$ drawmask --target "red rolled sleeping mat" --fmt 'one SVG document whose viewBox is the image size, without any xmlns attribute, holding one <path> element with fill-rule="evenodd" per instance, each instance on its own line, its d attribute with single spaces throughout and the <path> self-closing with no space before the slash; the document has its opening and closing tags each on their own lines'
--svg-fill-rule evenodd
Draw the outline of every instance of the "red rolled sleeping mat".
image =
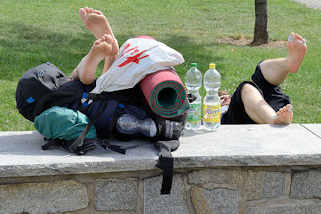
<svg viewBox="0 0 321 214">
<path fill-rule="evenodd" d="M 154 113 L 162 117 L 167 118 L 172 118 L 180 115 L 188 110 L 189 104 L 187 98 L 187 94 L 183 83 L 180 79 L 177 73 L 173 70 L 162 70 L 148 75 L 141 81 L 140 86 L 151 109 Z"/>
</svg>

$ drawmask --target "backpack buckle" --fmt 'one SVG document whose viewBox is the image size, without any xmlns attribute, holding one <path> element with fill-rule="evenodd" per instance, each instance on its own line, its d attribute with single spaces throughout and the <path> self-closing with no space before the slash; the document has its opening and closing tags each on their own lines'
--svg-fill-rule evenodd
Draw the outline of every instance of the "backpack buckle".
<svg viewBox="0 0 321 214">
<path fill-rule="evenodd" d="M 83 107 L 88 107 L 93 101 L 94 100 L 90 99 L 91 95 L 86 92 L 83 92 L 81 100 L 81 103 Z"/>
</svg>

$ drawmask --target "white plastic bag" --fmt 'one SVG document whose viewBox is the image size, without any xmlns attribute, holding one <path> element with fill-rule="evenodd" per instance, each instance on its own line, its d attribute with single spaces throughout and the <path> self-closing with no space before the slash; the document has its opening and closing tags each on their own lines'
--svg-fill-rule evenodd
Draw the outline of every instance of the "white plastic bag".
<svg viewBox="0 0 321 214">
<path fill-rule="evenodd" d="M 133 87 L 148 74 L 161 70 L 168 69 L 173 66 L 183 63 L 184 59 L 180 53 L 164 44 L 153 39 L 143 38 L 135 38 L 127 40 L 121 47 L 119 55 L 107 72 L 106 72 L 97 79 L 95 88 L 93 89 L 92 93 L 100 93 L 104 91 L 108 92 L 131 88 Z"/>
</svg>

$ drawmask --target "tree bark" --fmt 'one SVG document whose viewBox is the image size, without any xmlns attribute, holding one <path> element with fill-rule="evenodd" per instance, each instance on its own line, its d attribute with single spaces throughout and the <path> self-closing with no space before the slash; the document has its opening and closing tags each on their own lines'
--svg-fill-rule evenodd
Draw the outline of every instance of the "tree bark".
<svg viewBox="0 0 321 214">
<path fill-rule="evenodd" d="M 268 19 L 267 12 L 267 0 L 255 0 L 255 21 L 254 34 L 254 38 L 251 44 L 252 45 L 259 45 L 268 43 L 268 37 L 269 39 L 267 28 Z"/>
</svg>

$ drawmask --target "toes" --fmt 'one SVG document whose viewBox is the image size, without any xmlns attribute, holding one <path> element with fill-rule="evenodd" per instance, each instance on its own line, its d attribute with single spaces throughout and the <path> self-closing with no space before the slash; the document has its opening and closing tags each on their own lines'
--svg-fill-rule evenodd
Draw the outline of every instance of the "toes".
<svg viewBox="0 0 321 214">
<path fill-rule="evenodd" d="M 88 13 L 92 13 L 93 11 L 93 9 L 91 8 L 86 7 Z"/>
<path fill-rule="evenodd" d="M 300 35 L 296 33 L 295 32 L 295 37 L 300 40 L 303 40 L 303 37 Z"/>
<path fill-rule="evenodd" d="M 93 12 L 94 13 L 98 15 L 103 15 L 103 13 L 101 11 L 97 10 L 94 9 Z"/>
<path fill-rule="evenodd" d="M 96 40 L 94 43 L 94 46 L 96 46 L 100 44 L 102 42 L 100 40 Z"/>
<path fill-rule="evenodd" d="M 109 43 L 109 44 L 114 42 L 114 40 L 112 36 L 108 34 L 104 34 L 101 38 L 102 40 L 108 43 Z"/>
<path fill-rule="evenodd" d="M 119 50 L 118 43 L 116 39 L 110 35 L 108 34 L 106 34 L 102 37 L 107 44 L 108 42 L 108 45 L 111 45 L 112 49 L 112 53 L 113 55 L 118 54 Z"/>
<path fill-rule="evenodd" d="M 85 8 L 80 8 L 79 10 L 79 14 L 82 18 L 83 17 L 86 15 L 86 11 Z"/>
<path fill-rule="evenodd" d="M 85 13 L 91 13 L 99 15 L 103 15 L 104 14 L 100 11 L 92 8 L 84 7 L 86 8 L 81 8 L 80 11 L 81 9 L 85 11 Z"/>
<path fill-rule="evenodd" d="M 111 44 L 115 43 L 114 40 L 111 35 L 106 34 L 104 35 L 100 38 L 95 41 L 95 44 L 98 43 L 96 44 L 100 43 L 105 42 L 109 45 L 113 45 Z"/>
<path fill-rule="evenodd" d="M 300 35 L 296 33 L 291 32 L 289 35 L 288 40 L 290 42 L 294 41 L 295 42 L 302 42 L 300 43 L 305 42 L 305 39 Z"/>
<path fill-rule="evenodd" d="M 90 8 L 88 8 L 87 5 L 84 9 L 86 13 L 89 13 L 90 12 Z"/>
<path fill-rule="evenodd" d="M 286 107 L 282 107 L 279 111 L 279 112 L 284 113 L 286 111 Z"/>
<path fill-rule="evenodd" d="M 111 35 L 105 34 L 104 36 L 104 40 L 109 43 L 112 43 L 113 41 L 113 39 Z"/>
<path fill-rule="evenodd" d="M 296 40 L 294 41 L 301 44 L 306 44 L 306 40 L 300 35 L 295 33 L 292 35 L 295 37 L 292 37 Z"/>
<path fill-rule="evenodd" d="M 292 120 L 293 117 L 292 106 L 291 104 L 287 104 L 287 105 L 279 109 L 279 111 L 277 113 L 277 121 L 276 123 L 286 124 L 290 124 Z"/>
<path fill-rule="evenodd" d="M 288 42 L 294 41 L 293 40 L 295 36 L 296 35 L 292 32 L 291 32 L 288 37 Z"/>
<path fill-rule="evenodd" d="M 94 43 L 96 45 L 97 45 L 104 41 L 104 38 L 99 38 L 101 39 L 97 39 Z"/>
<path fill-rule="evenodd" d="M 286 107 L 289 112 L 293 112 L 293 106 L 291 104 L 287 104 Z"/>
</svg>

